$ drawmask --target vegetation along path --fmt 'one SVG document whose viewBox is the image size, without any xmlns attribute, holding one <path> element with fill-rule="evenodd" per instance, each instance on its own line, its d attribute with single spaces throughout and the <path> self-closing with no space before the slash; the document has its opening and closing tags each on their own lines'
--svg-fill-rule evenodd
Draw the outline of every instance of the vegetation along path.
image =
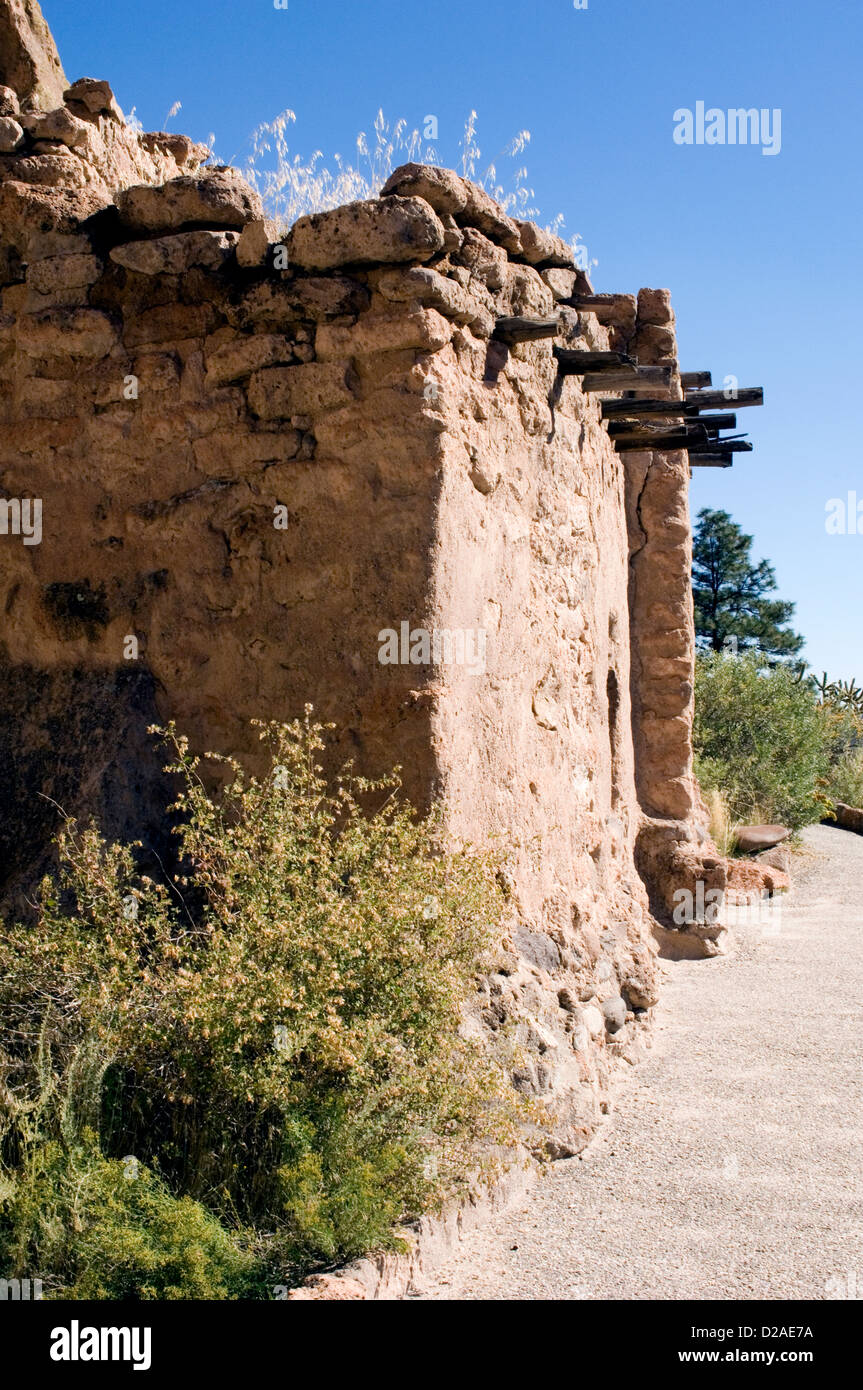
<svg viewBox="0 0 863 1390">
<path fill-rule="evenodd" d="M 860 1086 L 860 1002 L 863 997 L 863 837 L 819 825 L 806 830 L 795 861 L 793 894 L 781 905 L 778 923 L 739 929 L 735 954 L 707 961 L 665 963 L 666 982 L 651 1055 L 627 1078 L 610 1121 L 581 1157 L 559 1163 L 525 1200 L 524 1209 L 505 1212 L 469 1236 L 449 1263 L 433 1273 L 420 1297 L 431 1300 L 654 1299 L 819 1299 L 858 1296 L 863 1285 L 863 1207 L 858 1158 L 863 1148 L 863 1097 Z"/>
</svg>

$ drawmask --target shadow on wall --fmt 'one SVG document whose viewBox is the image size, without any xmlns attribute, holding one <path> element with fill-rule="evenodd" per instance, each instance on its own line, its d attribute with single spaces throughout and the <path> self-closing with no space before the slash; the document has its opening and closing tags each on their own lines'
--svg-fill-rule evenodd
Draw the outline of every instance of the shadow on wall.
<svg viewBox="0 0 863 1390">
<path fill-rule="evenodd" d="M 3 789 L 3 810 L 0 822 L 0 909 L 5 913 L 24 914 L 40 879 L 55 858 L 51 843 L 65 812 L 84 822 L 94 817 L 108 839 L 144 841 L 144 858 L 157 867 L 156 855 L 168 866 L 176 846 L 164 813 L 174 796 L 172 781 L 163 774 L 164 752 L 146 729 L 159 718 L 155 702 L 156 683 L 148 670 L 91 670 L 75 667 L 47 670 L 12 664 L 0 657 L 0 783 Z"/>
</svg>

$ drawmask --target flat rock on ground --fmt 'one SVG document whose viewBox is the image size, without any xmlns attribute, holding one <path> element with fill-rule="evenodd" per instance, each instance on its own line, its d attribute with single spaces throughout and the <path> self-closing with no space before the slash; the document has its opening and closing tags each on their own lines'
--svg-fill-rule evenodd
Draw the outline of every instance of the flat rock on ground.
<svg viewBox="0 0 863 1390">
<path fill-rule="evenodd" d="M 418 1296 L 425 1300 L 609 1300 L 834 1299 L 863 1286 L 863 1187 L 859 1170 L 863 1145 L 863 1096 L 860 1085 L 861 1000 L 863 988 L 863 839 L 837 828 L 809 827 L 794 861 L 794 891 L 774 916 L 736 928 L 737 950 L 731 957 L 668 963 L 653 1052 L 622 1084 L 613 1114 L 583 1156 L 556 1164 L 519 1209 L 510 1209 L 470 1235 Z"/>
</svg>

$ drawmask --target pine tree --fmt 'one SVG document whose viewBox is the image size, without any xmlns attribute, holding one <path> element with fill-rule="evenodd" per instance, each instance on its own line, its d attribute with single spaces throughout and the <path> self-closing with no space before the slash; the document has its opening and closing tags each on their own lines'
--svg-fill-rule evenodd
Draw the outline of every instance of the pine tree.
<svg viewBox="0 0 863 1390">
<path fill-rule="evenodd" d="M 717 651 L 724 650 L 728 638 L 735 638 L 738 649 L 752 649 L 773 657 L 790 658 L 799 653 L 806 640 L 788 626 L 795 610 L 794 603 L 765 597 L 777 589 L 774 567 L 765 560 L 753 564 L 751 557 L 752 537 L 744 533 L 726 511 L 706 509 L 699 511 L 693 547 L 693 587 L 697 644 Z"/>
</svg>

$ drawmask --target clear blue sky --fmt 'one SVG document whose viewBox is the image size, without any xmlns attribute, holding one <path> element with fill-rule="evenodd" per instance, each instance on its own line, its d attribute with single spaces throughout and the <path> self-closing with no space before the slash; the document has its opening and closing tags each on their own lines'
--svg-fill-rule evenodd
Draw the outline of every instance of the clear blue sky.
<svg viewBox="0 0 863 1390">
<path fill-rule="evenodd" d="M 183 108 L 170 126 L 204 140 L 213 131 L 222 157 L 242 154 L 252 128 L 290 106 L 298 118 L 289 135 L 294 152 L 352 155 L 356 133 L 370 128 L 378 108 L 417 127 L 429 113 L 440 120 L 440 159 L 455 165 L 465 117 L 475 107 L 483 158 L 492 158 L 523 127 L 533 137 L 524 158 L 545 222 L 562 212 L 569 235 L 578 231 L 598 264 L 591 273 L 599 291 L 631 291 L 643 285 L 672 288 L 684 365 L 766 388 L 765 409 L 741 411 L 737 426 L 750 432 L 756 452 L 730 470 L 699 470 L 692 484 L 692 506 L 725 507 L 755 538 L 755 553 L 775 563 L 781 596 L 797 602 L 796 627 L 807 636 L 806 657 L 817 670 L 863 680 L 863 534 L 827 535 L 824 504 L 855 490 L 863 502 L 863 453 L 857 417 L 861 391 L 861 144 L 863 140 L 863 7 L 858 0 L 593 0 L 581 11 L 569 0 L 290 0 L 286 12 L 259 0 L 41 0 L 70 77 L 108 77 L 125 111 L 135 108 L 146 129 L 159 129 L 176 100 Z M 673 113 L 701 101 L 714 108 L 782 108 L 782 152 L 766 157 L 759 147 L 674 144 Z"/>
</svg>

